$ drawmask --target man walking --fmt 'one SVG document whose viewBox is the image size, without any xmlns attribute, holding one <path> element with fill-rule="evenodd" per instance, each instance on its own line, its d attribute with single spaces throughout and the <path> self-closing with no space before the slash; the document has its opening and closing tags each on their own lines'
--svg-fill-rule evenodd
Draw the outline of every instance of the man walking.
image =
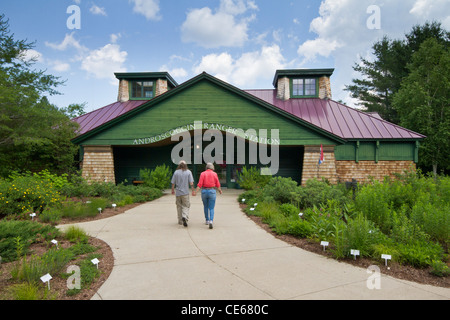
<svg viewBox="0 0 450 320">
<path fill-rule="evenodd" d="M 172 185 L 172 194 L 176 194 L 176 200 L 178 219 L 178 224 L 183 225 L 187 228 L 187 223 L 189 219 L 189 210 L 190 206 L 189 191 L 189 184 L 192 188 L 192 195 L 195 196 L 196 195 L 195 190 L 193 184 L 193 176 L 191 172 L 188 168 L 186 162 L 182 160 L 179 164 L 177 169 L 174 173 L 171 181 Z"/>
</svg>

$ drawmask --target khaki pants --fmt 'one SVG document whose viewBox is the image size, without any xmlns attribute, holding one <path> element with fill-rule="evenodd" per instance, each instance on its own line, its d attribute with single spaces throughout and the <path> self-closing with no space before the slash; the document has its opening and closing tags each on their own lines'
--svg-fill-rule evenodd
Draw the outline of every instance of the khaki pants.
<svg viewBox="0 0 450 320">
<path fill-rule="evenodd" d="M 190 202 L 189 195 L 185 195 L 183 196 L 176 196 L 176 201 L 178 217 L 178 223 L 182 225 L 182 218 L 185 218 L 187 222 L 189 219 L 189 214 Z"/>
</svg>

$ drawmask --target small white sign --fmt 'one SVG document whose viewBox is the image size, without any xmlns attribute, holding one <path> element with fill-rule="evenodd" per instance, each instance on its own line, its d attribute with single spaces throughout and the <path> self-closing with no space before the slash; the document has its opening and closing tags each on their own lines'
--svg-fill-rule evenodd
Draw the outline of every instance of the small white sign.
<svg viewBox="0 0 450 320">
<path fill-rule="evenodd" d="M 259 204 L 256 203 L 254 203 L 254 207 L 255 207 Z"/>
<path fill-rule="evenodd" d="M 242 200 L 243 204 L 244 203 L 246 199 L 244 197 Z"/>
<path fill-rule="evenodd" d="M 50 281 L 52 278 L 50 274 L 47 274 L 41 277 L 40 278 L 43 283 L 47 283 L 46 282 L 48 283 L 48 288 L 50 291 Z"/>
<path fill-rule="evenodd" d="M 383 254 L 382 253 L 381 258 L 385 260 L 385 266 L 387 266 L 387 260 L 391 260 L 391 255 Z"/>
<path fill-rule="evenodd" d="M 101 214 L 102 212 L 102 208 L 98 208 L 99 213 Z"/>
<path fill-rule="evenodd" d="M 323 246 L 323 250 L 325 251 L 325 247 L 329 245 L 329 242 L 325 241 L 321 241 L 321 245 Z"/>
<path fill-rule="evenodd" d="M 250 207 L 250 211 L 254 211 L 255 209 L 253 206 L 251 209 Z"/>
<path fill-rule="evenodd" d="M 97 266 L 97 270 L 98 268 L 99 260 L 96 258 L 95 258 L 91 260 L 92 263 Z"/>
<path fill-rule="evenodd" d="M 298 214 L 300 218 L 303 216 L 303 213 L 301 212 Z"/>
<path fill-rule="evenodd" d="M 114 203 L 113 202 L 112 206 L 114 209 L 115 210 L 117 205 Z"/>
<path fill-rule="evenodd" d="M 34 218 L 36 215 L 36 213 L 31 213 L 30 216 L 30 218 L 31 216 L 33 221 L 34 219 Z"/>
<path fill-rule="evenodd" d="M 55 244 L 58 248 L 58 241 L 54 239 L 50 241 L 52 242 L 51 243 Z"/>
<path fill-rule="evenodd" d="M 353 255 L 355 260 L 356 260 L 356 256 L 359 256 L 360 255 L 360 251 L 355 249 L 351 249 L 351 255 Z"/>
</svg>

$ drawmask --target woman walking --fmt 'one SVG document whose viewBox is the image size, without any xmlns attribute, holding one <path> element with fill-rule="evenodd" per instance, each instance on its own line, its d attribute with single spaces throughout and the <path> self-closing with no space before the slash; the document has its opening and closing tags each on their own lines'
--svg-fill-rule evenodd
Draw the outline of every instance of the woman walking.
<svg viewBox="0 0 450 320">
<path fill-rule="evenodd" d="M 214 167 L 212 163 L 207 163 L 205 171 L 201 173 L 199 181 L 197 185 L 197 193 L 201 188 L 201 196 L 204 208 L 205 222 L 211 230 L 213 228 L 214 210 L 216 199 L 216 187 L 220 194 L 222 194 L 221 188 L 217 173 L 214 172 Z"/>
</svg>

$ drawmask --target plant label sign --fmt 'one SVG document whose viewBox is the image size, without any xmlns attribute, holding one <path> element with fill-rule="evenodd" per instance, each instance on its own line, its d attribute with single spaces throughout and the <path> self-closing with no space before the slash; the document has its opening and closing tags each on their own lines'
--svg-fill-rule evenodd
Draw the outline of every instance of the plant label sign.
<svg viewBox="0 0 450 320">
<path fill-rule="evenodd" d="M 46 282 L 48 283 L 48 288 L 50 291 L 50 281 L 52 278 L 50 274 L 47 274 L 41 277 L 40 278 L 43 283 L 47 283 Z"/>
<path fill-rule="evenodd" d="M 321 241 L 321 245 L 323 246 L 323 250 L 325 251 L 325 247 L 328 246 L 329 246 L 329 242 L 327 241 Z"/>
<path fill-rule="evenodd" d="M 98 268 L 99 260 L 96 258 L 92 259 L 91 261 L 95 266 L 96 264 L 97 270 Z"/>
<path fill-rule="evenodd" d="M 54 239 L 50 241 L 52 242 L 51 243 L 55 244 L 57 248 L 58 246 L 58 241 Z"/>
<path fill-rule="evenodd" d="M 355 249 L 351 249 L 351 253 L 354 257 L 355 261 L 356 260 L 356 256 L 359 256 L 360 255 L 360 251 Z"/>
<path fill-rule="evenodd" d="M 30 216 L 32 219 L 33 221 L 34 219 L 34 218 L 36 215 L 36 213 L 31 213 Z"/>
<path fill-rule="evenodd" d="M 391 260 L 391 255 L 383 254 L 381 256 L 382 259 L 385 259 L 385 266 L 387 266 L 387 260 Z"/>
</svg>

